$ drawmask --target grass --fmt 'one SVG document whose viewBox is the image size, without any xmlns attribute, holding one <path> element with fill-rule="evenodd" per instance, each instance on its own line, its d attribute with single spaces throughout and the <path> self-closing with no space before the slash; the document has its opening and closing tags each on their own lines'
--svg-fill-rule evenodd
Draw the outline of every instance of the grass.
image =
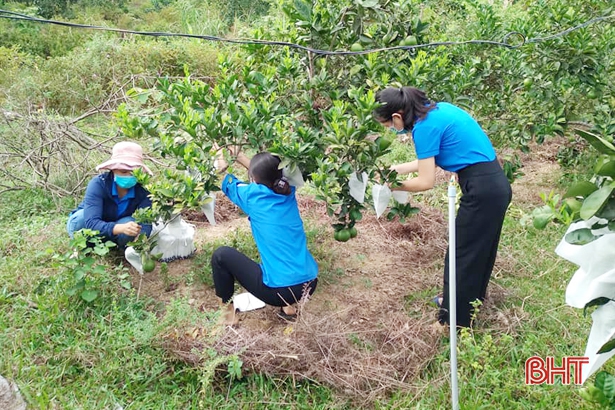
<svg viewBox="0 0 615 410">
<path fill-rule="evenodd" d="M 13 192 L 0 196 L 0 227 L 3 233 L 0 240 L 0 374 L 15 381 L 32 409 L 112 409 L 119 405 L 126 409 L 205 409 L 209 408 L 316 409 L 339 409 L 354 408 L 342 396 L 326 387 L 312 382 L 273 378 L 256 374 L 235 380 L 223 368 L 233 358 L 213 357 L 202 366 L 190 366 L 170 357 L 160 343 L 173 329 L 203 325 L 215 320 L 215 315 L 195 311 L 185 300 L 177 299 L 165 308 L 154 301 L 136 297 L 135 290 L 127 291 L 114 278 L 122 271 L 114 269 L 115 259 L 108 258 L 107 281 L 100 298 L 90 305 L 65 294 L 72 279 L 54 262 L 53 255 L 68 252 L 64 230 L 65 214 L 72 205 L 71 201 L 54 201 L 37 191 Z M 513 206 L 505 223 L 500 251 L 506 268 L 494 274 L 492 286 L 506 289 L 507 295 L 497 309 L 510 318 L 519 317 L 520 323 L 507 332 L 500 327 L 481 324 L 471 332 L 462 332 L 459 337 L 459 365 L 460 403 L 462 409 L 589 409 L 593 407 L 578 395 L 579 385 L 554 385 L 526 386 L 524 382 L 524 361 L 531 356 L 554 356 L 558 362 L 563 356 L 579 356 L 583 354 L 592 319 L 563 304 L 565 288 L 576 267 L 557 257 L 553 251 L 566 229 L 562 225 L 550 225 L 544 232 L 519 225 L 519 215 L 532 211 Z M 439 352 L 416 381 L 417 390 L 411 393 L 400 392 L 376 404 L 377 409 L 437 409 L 450 407 L 448 339 L 442 337 Z M 327 241 L 318 241 L 327 234 L 321 228 L 308 226 L 307 234 L 318 258 L 323 261 L 323 274 L 331 281 L 338 274 L 330 269 L 334 256 Z M 224 241 L 251 253 L 256 252 L 248 232 L 236 231 Z M 202 280 L 210 275 L 194 272 L 194 277 Z M 207 363 L 221 363 L 221 367 L 208 367 Z M 612 371 L 614 366 L 608 362 L 604 369 Z"/>
<path fill-rule="evenodd" d="M 582 356 L 589 323 L 576 310 L 563 306 L 565 286 L 572 268 L 562 261 L 552 252 L 554 245 L 563 234 L 563 227 L 552 226 L 547 232 L 522 229 L 515 220 L 508 219 L 505 224 L 500 253 L 511 253 L 516 263 L 509 276 L 495 277 L 491 286 L 498 285 L 511 292 L 500 310 L 524 317 L 521 324 L 512 334 L 502 333 L 499 329 L 479 328 L 471 332 L 463 332 L 459 338 L 459 376 L 461 409 L 496 409 L 500 408 L 515 409 L 559 409 L 592 408 L 576 394 L 576 385 L 526 386 L 524 382 L 524 363 L 527 358 L 536 355 L 542 357 L 553 356 L 560 360 L 565 356 Z M 417 404 L 417 408 L 440 408 L 448 402 L 448 382 L 430 385 Z M 431 364 L 424 382 L 443 376 L 448 365 L 448 356 L 444 353 Z M 537 249 L 542 250 L 540 258 L 532 257 Z"/>
</svg>

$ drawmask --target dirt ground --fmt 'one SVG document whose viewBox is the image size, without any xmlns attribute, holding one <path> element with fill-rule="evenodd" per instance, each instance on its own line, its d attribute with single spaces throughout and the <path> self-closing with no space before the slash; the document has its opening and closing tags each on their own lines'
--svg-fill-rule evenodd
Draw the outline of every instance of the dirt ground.
<svg viewBox="0 0 615 410">
<path fill-rule="evenodd" d="M 363 220 L 358 223 L 358 237 L 345 243 L 336 242 L 323 203 L 307 196 L 299 196 L 301 214 L 306 225 L 323 227 L 328 234 L 317 235 L 312 247 L 328 249 L 333 256 L 327 262 L 330 273 L 320 276 L 317 290 L 311 299 L 300 304 L 300 317 L 294 324 L 277 318 L 275 308 L 269 306 L 255 311 L 240 313 L 238 326 L 222 328 L 213 338 L 209 330 L 181 329 L 162 343 L 170 352 L 186 362 L 198 364 L 204 348 L 212 347 L 224 354 L 240 354 L 245 370 L 278 375 L 291 375 L 327 384 L 342 393 L 367 403 L 398 389 L 412 391 L 416 386 L 416 379 L 446 342 L 448 330 L 436 324 L 437 309 L 430 301 L 442 287 L 442 267 L 447 244 L 446 200 L 439 199 L 439 206 L 419 205 L 421 212 L 404 223 L 376 218 L 373 212 L 365 212 Z M 237 229 L 249 231 L 249 222 L 228 199 L 218 192 L 216 206 L 216 225 L 210 225 L 199 212 L 184 213 L 184 219 L 196 226 L 195 242 L 197 249 L 194 258 L 170 262 L 168 275 L 161 275 L 160 267 L 145 276 L 139 286 L 139 274 L 134 273 L 134 285 L 140 287 L 140 293 L 165 303 L 178 297 L 185 297 L 197 309 L 210 311 L 218 309 L 218 301 L 212 287 L 197 281 L 185 281 L 186 276 L 205 269 L 211 255 L 205 253 L 207 243 L 224 237 Z M 532 149 L 532 155 L 522 155 L 524 177 L 513 184 L 514 204 L 525 207 L 541 203 L 539 193 L 544 192 L 557 176 L 558 166 L 554 156 L 561 141 L 555 140 Z M 491 284 L 487 301 L 482 309 L 480 326 L 498 327 L 507 332 L 514 331 L 516 314 L 501 309 L 508 292 Z M 514 264 L 500 251 L 493 275 L 505 274 Z M 443 172 L 437 176 L 441 192 L 449 177 Z"/>
</svg>

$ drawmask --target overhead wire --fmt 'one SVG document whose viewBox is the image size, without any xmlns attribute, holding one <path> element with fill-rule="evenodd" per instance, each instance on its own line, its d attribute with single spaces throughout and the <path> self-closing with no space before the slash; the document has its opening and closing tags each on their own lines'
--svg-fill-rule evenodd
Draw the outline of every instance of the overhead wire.
<svg viewBox="0 0 615 410">
<path fill-rule="evenodd" d="M 67 27 L 114 32 L 136 35 L 158 37 L 184 37 L 234 44 L 247 44 L 288 47 L 306 51 L 318 55 L 360 55 L 395 50 L 409 50 L 429 47 L 462 45 L 467 44 L 482 44 L 503 47 L 510 49 L 517 49 L 528 43 L 536 43 L 551 40 L 588 26 L 597 22 L 608 20 L 614 18 L 615 14 L 593 18 L 583 23 L 552 35 L 528 39 L 521 33 L 517 31 L 511 31 L 504 35 L 501 41 L 485 40 L 447 41 L 412 45 L 401 45 L 390 47 L 384 47 L 357 51 L 339 50 L 333 51 L 313 48 L 291 42 L 254 39 L 232 39 L 215 36 L 182 33 L 141 31 L 74 23 L 40 18 L 6 10 L 0 9 L 0 18 L 29 21 L 38 23 L 58 25 Z M 515 37 L 518 41 L 512 42 Z"/>
</svg>

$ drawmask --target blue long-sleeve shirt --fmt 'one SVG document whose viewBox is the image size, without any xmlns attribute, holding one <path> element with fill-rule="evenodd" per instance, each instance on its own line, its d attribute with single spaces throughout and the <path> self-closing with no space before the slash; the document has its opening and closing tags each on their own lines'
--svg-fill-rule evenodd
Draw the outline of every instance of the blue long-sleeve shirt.
<svg viewBox="0 0 615 410">
<path fill-rule="evenodd" d="M 151 201 L 148 196 L 149 192 L 139 184 L 130 189 L 134 191 L 134 197 L 128 199 L 128 203 L 123 211 L 118 214 L 118 205 L 113 197 L 114 187 L 114 180 L 112 171 L 95 176 L 88 184 L 84 199 L 76 209 L 84 209 L 84 216 L 85 228 L 93 230 L 99 231 L 101 235 L 107 238 L 114 238 L 113 229 L 119 219 L 132 215 L 136 209 L 151 207 Z M 151 232 L 152 226 L 148 224 L 142 224 L 142 232 L 149 236 Z"/>
</svg>

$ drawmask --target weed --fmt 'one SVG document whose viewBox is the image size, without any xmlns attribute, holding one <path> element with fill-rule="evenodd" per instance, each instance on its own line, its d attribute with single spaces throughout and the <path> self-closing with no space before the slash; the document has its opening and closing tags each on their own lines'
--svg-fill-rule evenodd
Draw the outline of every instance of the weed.
<svg viewBox="0 0 615 410">
<path fill-rule="evenodd" d="M 91 302 L 98 298 L 99 294 L 99 287 L 110 282 L 110 278 L 107 273 L 108 267 L 102 258 L 109 253 L 109 249 L 116 246 L 112 241 L 105 241 L 99 236 L 97 231 L 93 231 L 88 229 L 83 229 L 74 233 L 74 238 L 70 240 L 70 251 L 64 254 L 55 254 L 54 258 L 59 262 L 59 266 L 74 279 L 74 285 L 67 290 L 67 294 L 71 296 L 77 295 L 86 302 Z"/>
</svg>

